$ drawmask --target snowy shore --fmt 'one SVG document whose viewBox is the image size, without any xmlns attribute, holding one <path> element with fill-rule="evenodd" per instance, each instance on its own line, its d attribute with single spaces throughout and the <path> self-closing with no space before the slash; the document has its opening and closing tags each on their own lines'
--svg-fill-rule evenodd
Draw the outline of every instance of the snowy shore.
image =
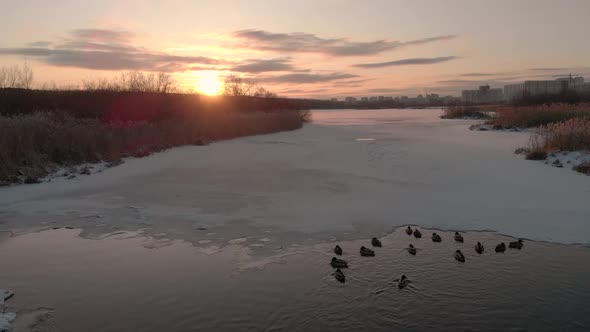
<svg viewBox="0 0 590 332">
<path fill-rule="evenodd" d="M 12 322 L 16 319 L 16 314 L 12 312 L 8 312 L 5 308 L 5 301 L 12 297 L 15 294 L 9 290 L 0 289 L 0 332 L 10 331 L 11 326 Z"/>
<path fill-rule="evenodd" d="M 166 233 L 168 237 L 188 239 L 196 245 L 205 239 L 203 234 L 214 232 L 225 243 L 235 238 L 270 232 L 269 238 L 297 234 L 302 240 L 319 233 L 334 236 L 364 236 L 377 230 L 385 232 L 398 225 L 411 224 L 453 230 L 490 230 L 516 237 L 562 243 L 589 243 L 590 233 L 588 196 L 590 183 L 584 175 L 526 160 L 512 152 L 527 143 L 529 133 L 520 132 L 478 132 L 467 129 L 473 122 L 458 120 L 440 120 L 440 110 L 331 110 L 314 112 L 315 122 L 297 131 L 242 138 L 201 147 L 181 147 L 143 158 L 127 160 L 123 165 L 72 181 L 61 179 L 42 184 L 0 188 L 0 230 L 10 230 L 15 233 L 69 226 L 83 229 L 83 235 L 107 234 L 117 230 L 141 230 L 151 235 Z"/>
</svg>

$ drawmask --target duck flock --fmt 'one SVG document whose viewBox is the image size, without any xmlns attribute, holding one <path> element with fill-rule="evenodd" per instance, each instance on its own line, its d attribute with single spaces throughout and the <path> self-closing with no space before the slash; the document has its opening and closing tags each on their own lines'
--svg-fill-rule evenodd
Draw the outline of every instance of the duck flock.
<svg viewBox="0 0 590 332">
<path fill-rule="evenodd" d="M 334 273 L 335 279 L 343 283 L 346 281 L 346 277 L 342 270 L 349 267 L 347 261 L 336 257 L 333 257 L 330 263 L 332 267 L 336 269 Z M 405 231 L 408 236 L 413 236 L 418 239 L 422 237 L 422 233 L 417 229 L 413 229 L 408 225 Z M 375 251 L 362 245 L 360 251 L 360 256 L 367 257 L 375 256 Z M 520 250 L 523 246 L 523 239 L 518 239 L 520 240 L 509 242 L 508 248 L 511 248 Z M 409 279 L 403 274 L 400 279 L 396 279 L 399 288 L 401 289 L 408 285 Z M 461 250 L 455 250 L 454 257 L 458 262 L 465 263 L 466 259 Z M 495 253 L 503 253 L 507 247 L 503 242 L 495 246 Z M 478 254 L 482 254 L 484 251 L 484 246 L 478 241 L 474 248 Z M 374 247 L 382 247 L 382 244 L 380 240 L 374 237 L 371 241 L 371 245 Z M 463 243 L 464 239 L 462 235 L 455 231 L 454 240 L 457 242 Z M 441 236 L 434 232 L 431 237 L 433 242 L 442 242 Z M 339 256 L 343 255 L 343 249 L 337 244 L 334 249 L 334 253 Z M 412 255 L 416 255 L 417 250 L 411 243 L 407 249 L 407 251 Z"/>
</svg>

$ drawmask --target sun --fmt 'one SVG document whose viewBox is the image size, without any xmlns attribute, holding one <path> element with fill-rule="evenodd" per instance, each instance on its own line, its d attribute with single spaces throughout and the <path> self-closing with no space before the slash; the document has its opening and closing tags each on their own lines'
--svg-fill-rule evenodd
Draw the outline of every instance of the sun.
<svg viewBox="0 0 590 332">
<path fill-rule="evenodd" d="M 217 73 L 213 71 L 206 71 L 199 74 L 199 77 L 196 83 L 196 90 L 203 94 L 212 96 L 217 95 L 220 93 L 223 83 L 220 81 Z"/>
</svg>

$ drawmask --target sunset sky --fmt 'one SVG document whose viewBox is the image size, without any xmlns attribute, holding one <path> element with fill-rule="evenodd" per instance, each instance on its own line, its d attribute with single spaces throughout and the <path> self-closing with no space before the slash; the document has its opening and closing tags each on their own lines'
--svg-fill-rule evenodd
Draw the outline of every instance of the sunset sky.
<svg viewBox="0 0 590 332">
<path fill-rule="evenodd" d="M 590 77 L 590 0 L 475 1 L 439 0 L 295 1 L 181 1 L 177 0 L 159 1 L 87 1 L 65 0 L 40 1 L 24 0 L 16 1 L 0 0 L 0 66 L 27 63 L 33 67 L 37 86 L 49 81 L 64 86 L 78 84 L 82 79 L 111 77 L 123 71 L 165 71 L 171 73 L 183 88 L 192 90 L 200 79 L 234 74 L 255 78 L 263 85 L 282 96 L 318 98 L 375 95 L 414 95 L 421 93 L 460 94 L 461 89 L 485 83 L 500 87 L 505 83 L 533 79 L 553 78 L 570 73 Z"/>
</svg>

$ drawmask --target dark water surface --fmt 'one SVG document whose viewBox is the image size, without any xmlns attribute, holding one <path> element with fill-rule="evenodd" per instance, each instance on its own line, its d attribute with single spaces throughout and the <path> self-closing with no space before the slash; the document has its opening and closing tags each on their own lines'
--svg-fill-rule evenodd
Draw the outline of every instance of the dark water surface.
<svg viewBox="0 0 590 332">
<path fill-rule="evenodd" d="M 77 236 L 78 231 L 61 229 L 30 234 L 0 241 L 0 287 L 15 290 L 15 296 L 9 303 L 12 309 L 21 310 L 48 307 L 54 309 L 51 321 L 41 326 L 41 330 L 64 331 L 374 331 L 498 331 L 588 331 L 590 327 L 590 249 L 578 246 L 568 246 L 526 241 L 523 250 L 508 250 L 503 254 L 496 254 L 493 249 L 497 243 L 514 239 L 487 232 L 464 232 L 465 244 L 455 243 L 450 232 L 436 231 L 443 236 L 443 243 L 433 243 L 430 238 L 432 231 L 423 229 L 423 239 L 408 237 L 401 228 L 382 238 L 383 248 L 376 248 L 376 258 L 359 257 L 358 250 L 361 245 L 370 246 L 370 239 L 283 248 L 277 242 L 266 245 L 276 247 L 272 256 L 256 254 L 258 249 L 237 244 L 221 248 L 198 248 L 184 242 L 150 240 L 132 233 L 123 233 L 99 240 L 82 239 Z M 344 270 L 348 281 L 344 285 L 334 281 L 329 263 L 335 243 L 339 243 L 351 268 Z M 406 289 L 399 290 L 393 280 L 406 274 L 412 282 Z M 463 264 L 455 261 L 452 254 L 460 248 L 468 260 Z M 478 255 L 472 247 L 480 240 L 487 249 L 483 255 Z M 403 249 L 411 242 L 419 249 L 415 257 Z"/>
</svg>

